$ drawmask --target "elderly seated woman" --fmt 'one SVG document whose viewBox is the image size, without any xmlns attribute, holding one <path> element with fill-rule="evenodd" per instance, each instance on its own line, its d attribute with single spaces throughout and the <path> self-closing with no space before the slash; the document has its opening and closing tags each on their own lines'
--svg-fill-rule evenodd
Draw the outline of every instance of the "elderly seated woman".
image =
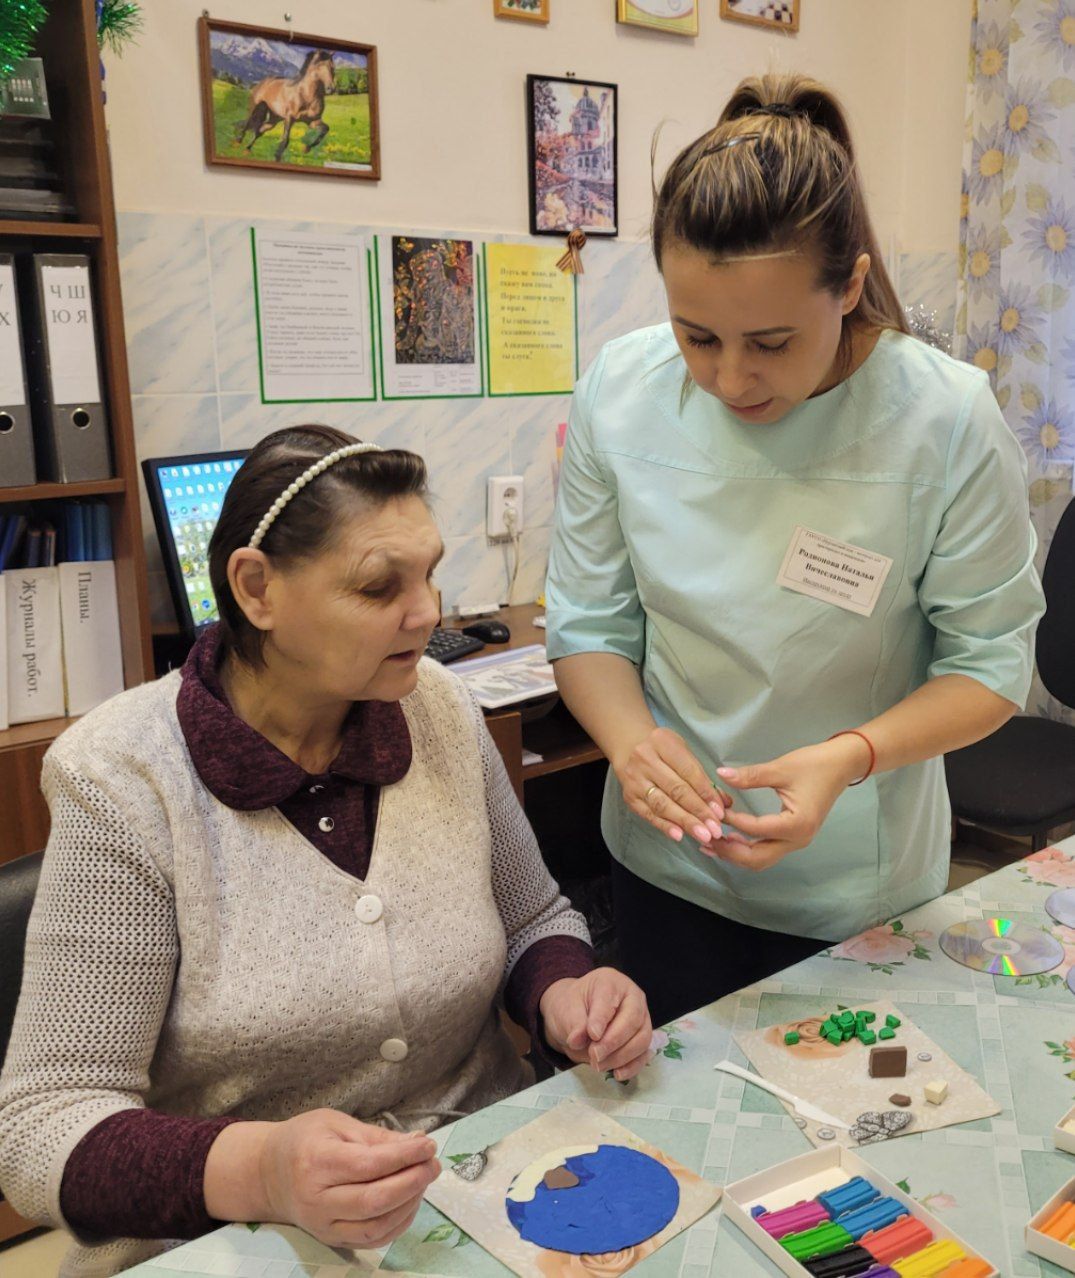
<svg viewBox="0 0 1075 1278">
<path fill-rule="evenodd" d="M 499 1024 L 500 1000 L 542 1051 L 629 1077 L 645 1064 L 652 1030 L 642 992 L 618 971 L 596 968 L 584 923 L 551 880 L 476 706 L 452 674 L 422 656 L 438 614 L 432 575 L 444 549 L 427 506 L 425 467 L 415 454 L 375 449 L 327 427 L 301 427 L 271 434 L 254 449 L 230 487 L 208 553 L 221 620 L 202 633 L 182 671 L 117 696 L 66 731 L 47 753 L 42 777 L 53 825 L 28 937 L 23 987 L 0 1088 L 0 1184 L 18 1212 L 77 1235 L 63 1272 L 110 1274 L 227 1220 L 296 1223 L 331 1246 L 377 1247 L 405 1231 L 438 1167 L 429 1129 L 526 1086 L 531 1075 Z"/>
</svg>

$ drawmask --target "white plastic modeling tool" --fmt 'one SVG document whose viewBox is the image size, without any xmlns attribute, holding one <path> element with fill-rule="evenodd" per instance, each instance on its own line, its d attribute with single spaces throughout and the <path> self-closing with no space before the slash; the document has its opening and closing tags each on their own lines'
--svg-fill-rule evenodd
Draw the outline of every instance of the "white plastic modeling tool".
<svg viewBox="0 0 1075 1278">
<path fill-rule="evenodd" d="M 742 1079 L 768 1092 L 792 1105 L 796 1112 L 804 1118 L 826 1126 L 848 1131 L 850 1125 L 820 1108 L 800 1098 L 783 1088 L 766 1080 L 760 1076 L 725 1059 L 715 1065 L 715 1069 Z"/>
</svg>

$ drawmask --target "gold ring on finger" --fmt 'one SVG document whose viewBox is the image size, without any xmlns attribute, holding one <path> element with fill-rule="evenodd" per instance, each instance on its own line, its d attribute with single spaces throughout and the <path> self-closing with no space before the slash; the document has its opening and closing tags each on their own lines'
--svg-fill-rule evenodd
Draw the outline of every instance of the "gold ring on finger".
<svg viewBox="0 0 1075 1278">
<path fill-rule="evenodd" d="M 655 784 L 651 784 L 645 793 L 644 798 L 644 802 L 648 804 L 652 793 L 659 790 L 659 786 Z"/>
</svg>

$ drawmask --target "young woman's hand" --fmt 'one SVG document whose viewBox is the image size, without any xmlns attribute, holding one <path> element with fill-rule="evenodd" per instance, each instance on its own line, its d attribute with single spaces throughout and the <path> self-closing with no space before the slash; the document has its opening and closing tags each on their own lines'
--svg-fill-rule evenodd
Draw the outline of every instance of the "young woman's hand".
<svg viewBox="0 0 1075 1278">
<path fill-rule="evenodd" d="M 687 833 L 705 847 L 722 838 L 721 824 L 732 798 L 714 787 L 680 735 L 670 729 L 658 727 L 641 740 L 623 759 L 611 761 L 629 809 L 678 843 Z"/>
<path fill-rule="evenodd" d="M 329 1246 L 366 1249 L 382 1247 L 405 1232 L 416 1216 L 424 1191 L 441 1172 L 434 1141 L 424 1134 L 387 1131 L 333 1110 L 321 1108 L 269 1126 L 257 1163 L 267 1212 L 263 1219 L 298 1225 Z"/>
<path fill-rule="evenodd" d="M 552 983 L 542 995 L 539 1005 L 543 1020 L 546 1040 L 553 1049 L 579 1063 L 588 1063 L 596 1070 L 613 1071 L 617 1080 L 626 1081 L 639 1072 L 649 1061 L 652 1026 L 645 996 L 636 984 L 615 968 L 597 968 L 580 978 L 565 978 Z"/>
<path fill-rule="evenodd" d="M 761 871 L 772 867 L 790 853 L 807 847 L 816 837 L 838 796 L 849 784 L 865 773 L 871 762 L 868 748 L 859 737 L 843 735 L 823 743 L 795 750 L 771 762 L 732 769 L 720 768 L 717 775 L 739 790 L 772 788 L 782 801 L 781 812 L 765 816 L 729 811 L 724 820 L 747 839 L 727 837 L 703 849 L 706 853 L 748 869 Z"/>
</svg>

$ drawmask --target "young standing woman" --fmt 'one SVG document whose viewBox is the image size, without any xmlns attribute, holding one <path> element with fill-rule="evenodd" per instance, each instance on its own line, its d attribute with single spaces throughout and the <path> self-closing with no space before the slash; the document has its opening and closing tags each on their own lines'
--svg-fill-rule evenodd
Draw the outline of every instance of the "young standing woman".
<svg viewBox="0 0 1075 1278">
<path fill-rule="evenodd" d="M 766 77 L 741 83 L 714 129 L 683 150 L 664 177 L 654 206 L 653 247 L 667 293 L 670 322 L 609 343 L 576 388 L 566 447 L 548 585 L 548 645 L 564 700 L 611 761 L 601 824 L 610 849 L 622 961 L 646 992 L 657 1024 L 942 893 L 947 881 L 950 817 L 941 755 L 993 732 L 1023 704 L 1030 683 L 1033 630 L 1042 609 L 1021 455 L 983 374 L 907 336 L 902 310 L 876 249 L 843 110 L 828 91 L 802 76 Z"/>
</svg>

